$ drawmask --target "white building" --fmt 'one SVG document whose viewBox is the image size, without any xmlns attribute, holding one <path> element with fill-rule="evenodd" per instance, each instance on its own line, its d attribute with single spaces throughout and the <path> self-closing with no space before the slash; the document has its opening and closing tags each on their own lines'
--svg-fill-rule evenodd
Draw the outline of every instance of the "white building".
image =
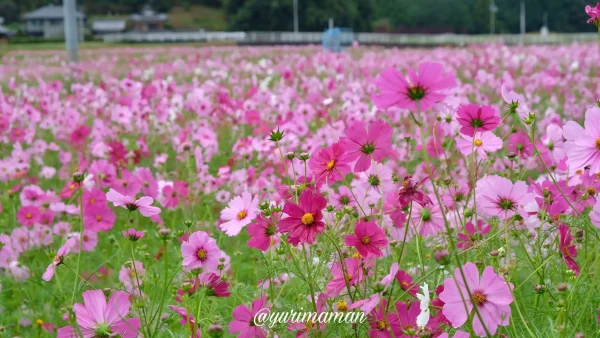
<svg viewBox="0 0 600 338">
<path fill-rule="evenodd" d="M 64 14 L 62 6 L 48 5 L 37 9 L 24 15 L 22 19 L 25 21 L 25 31 L 28 35 L 39 36 L 46 38 L 59 38 L 64 37 Z M 76 13 L 78 25 L 79 40 L 83 42 L 84 32 L 84 26 L 85 18 L 84 14 L 79 11 Z"/>
</svg>

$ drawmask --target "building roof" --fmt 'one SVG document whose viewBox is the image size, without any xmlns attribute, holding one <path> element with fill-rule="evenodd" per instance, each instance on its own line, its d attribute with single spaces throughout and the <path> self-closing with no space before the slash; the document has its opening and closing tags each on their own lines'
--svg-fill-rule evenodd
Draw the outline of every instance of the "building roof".
<svg viewBox="0 0 600 338">
<path fill-rule="evenodd" d="M 64 19 L 63 7 L 50 4 L 50 5 L 45 6 L 37 9 L 24 15 L 23 14 L 23 19 L 27 20 L 38 19 Z M 85 17 L 83 13 L 77 10 L 77 17 L 81 19 Z"/>
<path fill-rule="evenodd" d="M 125 30 L 126 26 L 126 24 L 125 20 L 97 20 L 93 22 L 92 26 L 92 30 L 100 32 L 119 32 Z"/>
<path fill-rule="evenodd" d="M 159 22 L 166 21 L 168 16 L 166 14 L 162 13 L 157 13 L 148 6 L 146 6 L 141 12 L 141 13 L 132 14 L 130 17 L 131 20 L 135 22 Z"/>
</svg>

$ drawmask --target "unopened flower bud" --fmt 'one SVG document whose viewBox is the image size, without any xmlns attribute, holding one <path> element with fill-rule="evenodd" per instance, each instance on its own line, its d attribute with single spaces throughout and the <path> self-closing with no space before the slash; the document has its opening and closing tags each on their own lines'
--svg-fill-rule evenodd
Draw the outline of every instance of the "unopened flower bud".
<svg viewBox="0 0 600 338">
<path fill-rule="evenodd" d="M 435 260 L 441 265 L 448 265 L 448 264 L 450 261 L 450 256 L 448 250 L 444 249 L 440 249 L 442 250 L 437 250 L 435 253 Z"/>
<path fill-rule="evenodd" d="M 536 293 L 540 294 L 544 293 L 545 289 L 545 286 L 543 285 L 536 285 L 534 289 Z"/>
<path fill-rule="evenodd" d="M 184 220 L 184 225 L 188 228 L 190 228 L 193 224 L 194 223 L 190 220 L 186 220 L 185 222 Z"/>
<path fill-rule="evenodd" d="M 515 152 L 511 152 L 513 151 L 507 153 L 507 157 L 510 159 L 515 159 L 517 157 L 517 153 Z"/>
<path fill-rule="evenodd" d="M 568 285 L 566 283 L 562 283 L 562 282 L 557 285 L 557 290 L 562 292 L 563 291 L 567 290 L 568 289 Z"/>
<path fill-rule="evenodd" d="M 289 152 L 285 154 L 285 157 L 286 159 L 291 161 L 292 160 L 295 158 L 295 153 L 291 152 Z"/>
<path fill-rule="evenodd" d="M 84 173 L 79 172 L 75 172 L 72 177 L 74 182 L 79 183 L 84 182 L 82 181 L 86 178 L 85 177 Z"/>
<path fill-rule="evenodd" d="M 310 155 L 308 153 L 304 152 L 300 154 L 298 158 L 303 161 L 307 161 L 310 157 Z"/>
<path fill-rule="evenodd" d="M 208 331 L 210 337 L 217 338 L 223 337 L 223 326 L 219 323 L 214 323 L 209 326 Z"/>
<path fill-rule="evenodd" d="M 158 232 L 159 238 L 163 240 L 168 240 L 171 234 L 171 230 L 166 228 L 161 228 Z"/>
<path fill-rule="evenodd" d="M 273 130 L 270 135 L 269 138 L 272 142 L 278 142 L 282 140 L 284 136 L 284 132 L 280 131 L 279 128 L 277 130 Z"/>
</svg>

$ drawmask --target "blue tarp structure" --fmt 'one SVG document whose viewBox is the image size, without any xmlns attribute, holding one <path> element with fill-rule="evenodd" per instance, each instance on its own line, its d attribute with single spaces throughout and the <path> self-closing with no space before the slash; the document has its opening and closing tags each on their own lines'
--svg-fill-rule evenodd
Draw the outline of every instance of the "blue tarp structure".
<svg viewBox="0 0 600 338">
<path fill-rule="evenodd" d="M 345 28 L 334 27 L 325 30 L 322 36 L 322 45 L 324 50 L 332 52 L 342 52 L 344 47 L 351 45 L 353 41 L 353 32 L 350 28 Z"/>
</svg>

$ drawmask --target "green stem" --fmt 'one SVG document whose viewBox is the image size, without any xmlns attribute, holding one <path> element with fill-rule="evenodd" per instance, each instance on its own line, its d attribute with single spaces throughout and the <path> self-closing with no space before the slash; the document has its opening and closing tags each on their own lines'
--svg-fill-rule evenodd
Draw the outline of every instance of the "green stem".
<svg viewBox="0 0 600 338">
<path fill-rule="evenodd" d="M 156 322 L 154 330 L 152 337 L 153 337 L 157 334 L 160 321 L 160 317 L 162 312 L 163 307 L 167 292 L 168 286 L 168 250 L 166 240 L 163 241 L 164 251 L 164 288 L 156 318 Z"/>
<path fill-rule="evenodd" d="M 83 214 L 83 192 L 82 188 L 81 183 L 77 183 L 79 184 L 79 192 L 80 196 L 79 200 L 80 218 L 79 241 L 79 248 L 77 258 L 77 262 L 73 290 L 72 295 L 71 304 L 74 304 L 76 291 L 78 288 L 78 280 L 80 269 L 80 262 L 82 250 L 83 236 L 84 225 Z"/>
</svg>

